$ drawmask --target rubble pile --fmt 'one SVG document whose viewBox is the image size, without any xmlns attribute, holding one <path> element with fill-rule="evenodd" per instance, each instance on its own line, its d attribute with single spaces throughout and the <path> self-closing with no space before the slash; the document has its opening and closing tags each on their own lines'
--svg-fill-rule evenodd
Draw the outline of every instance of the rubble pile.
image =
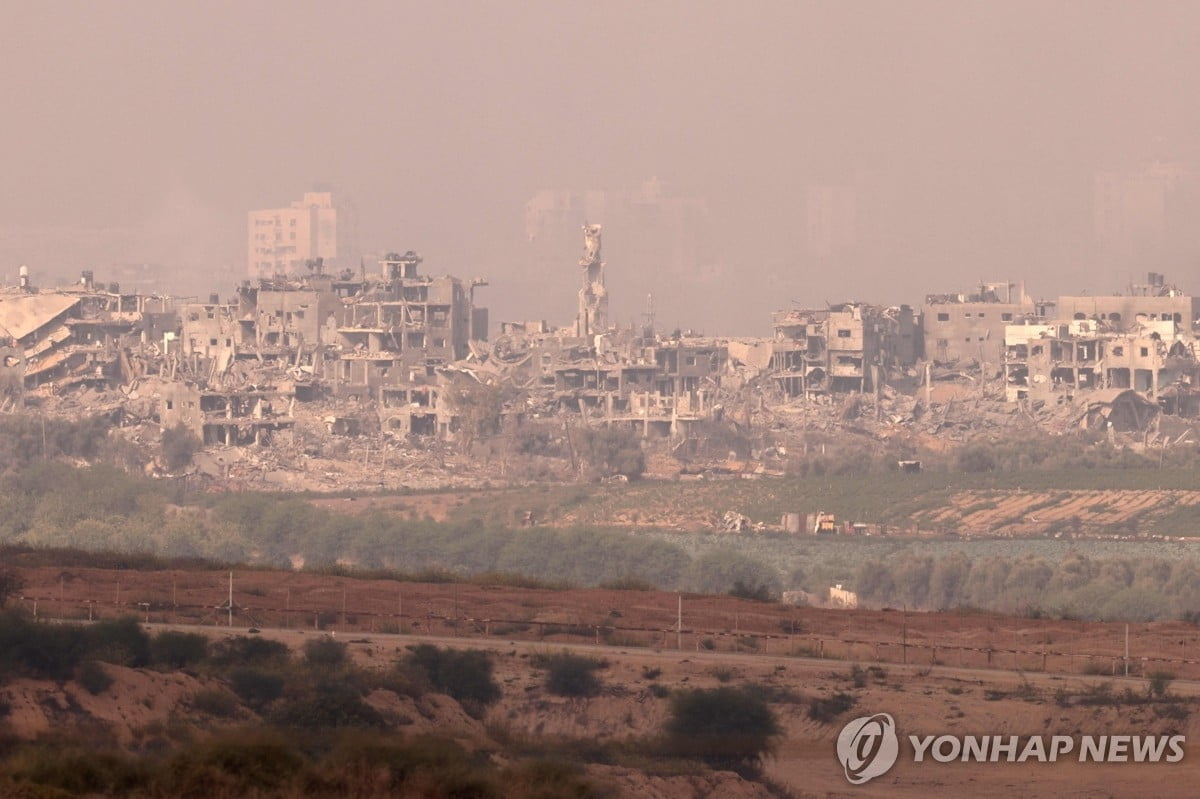
<svg viewBox="0 0 1200 799">
<path fill-rule="evenodd" d="M 417 253 L 388 253 L 375 273 L 347 270 L 328 275 L 320 259 L 308 265 L 308 274 L 246 280 L 226 301 L 188 302 L 124 292 L 84 272 L 78 285 L 40 291 L 23 269 L 18 286 L 0 290 L 0 412 L 111 416 L 128 440 L 147 450 L 147 473 L 166 474 L 155 433 L 183 426 L 203 445 L 189 472 L 217 489 L 268 487 L 301 490 L 363 490 L 570 479 L 584 473 L 583 430 L 594 427 L 624 428 L 641 440 L 656 477 L 783 474 L 791 458 L 840 440 L 937 452 L 976 439 L 1092 430 L 1135 448 L 1163 448 L 1200 443 L 1200 367 L 1196 355 L 1200 302 L 1154 276 L 1127 296 L 1033 300 L 1010 284 L 987 284 L 967 295 L 930 295 L 925 309 L 852 303 L 776 312 L 771 338 L 723 338 L 655 329 L 652 312 L 641 327 L 610 325 L 600 226 L 585 226 L 576 318 L 564 328 L 537 321 L 499 323 L 499 334 L 488 342 L 488 313 L 475 299 L 485 280 L 423 275 Z"/>
</svg>

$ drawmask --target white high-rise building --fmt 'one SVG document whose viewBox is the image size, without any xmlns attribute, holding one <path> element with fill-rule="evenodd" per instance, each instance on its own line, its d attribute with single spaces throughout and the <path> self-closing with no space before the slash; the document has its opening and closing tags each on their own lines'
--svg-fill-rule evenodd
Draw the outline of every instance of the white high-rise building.
<svg viewBox="0 0 1200 799">
<path fill-rule="evenodd" d="M 277 274 L 299 273 L 304 271 L 306 262 L 320 258 L 329 266 L 339 255 L 339 229 L 338 210 L 334 205 L 331 192 L 306 192 L 301 200 L 292 203 L 290 207 L 252 211 L 248 214 L 248 273 L 250 277 L 267 277 Z"/>
</svg>

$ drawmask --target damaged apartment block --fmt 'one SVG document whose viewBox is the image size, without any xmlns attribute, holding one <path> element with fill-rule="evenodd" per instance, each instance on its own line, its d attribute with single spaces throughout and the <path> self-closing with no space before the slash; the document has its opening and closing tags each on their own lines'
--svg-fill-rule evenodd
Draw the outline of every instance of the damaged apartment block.
<svg viewBox="0 0 1200 799">
<path fill-rule="evenodd" d="M 188 381 L 167 384 L 162 391 L 160 418 L 165 428 L 181 425 L 190 430 L 206 445 L 216 444 L 231 446 L 263 445 L 269 443 L 274 435 L 282 431 L 290 431 L 295 423 L 292 413 L 295 393 L 287 389 L 248 388 L 240 390 L 204 389 Z"/>
<path fill-rule="evenodd" d="M 28 271 L 22 266 L 21 286 L 0 292 L 0 338 L 22 352 L 24 360 L 23 388 L 30 390 L 44 385 L 56 390 L 85 385 L 102 388 L 124 385 L 150 372 L 161 351 L 157 343 L 176 326 L 169 299 L 121 292 L 118 284 L 95 284 L 92 271 L 84 271 L 77 284 L 53 291 L 37 291 L 28 282 Z"/>
<path fill-rule="evenodd" d="M 454 422 L 440 400 L 439 370 L 470 355 L 470 341 L 486 339 L 487 311 L 474 305 L 475 288 L 487 285 L 481 278 L 465 282 L 455 277 L 421 275 L 421 257 L 412 251 L 403 254 L 389 253 L 380 263 L 377 275 L 344 271 L 335 276 L 324 274 L 322 261 L 310 262 L 307 276 L 279 276 L 241 285 L 233 302 L 222 305 L 215 296 L 207 303 L 182 307 L 183 354 L 208 387 L 244 384 L 269 363 L 293 388 L 254 398 L 276 408 L 278 400 L 295 398 L 305 403 L 326 397 L 342 410 L 324 419 L 333 435 L 354 435 L 381 427 L 403 435 L 449 435 Z M 277 419 L 262 429 L 282 430 L 289 424 Z M 232 442 L 245 442 L 246 436 L 225 436 Z M 232 398 L 229 407 L 250 407 Z M 363 414 L 375 417 L 364 424 Z"/>
<path fill-rule="evenodd" d="M 130 425 L 183 426 L 208 446 L 240 448 L 223 462 L 223 470 L 239 459 L 310 469 L 301 459 L 335 452 L 367 465 L 373 452 L 420 460 L 419 452 L 468 451 L 485 436 L 513 434 L 530 421 L 577 467 L 572 427 L 622 427 L 677 458 L 721 457 L 731 462 L 781 454 L 802 435 L 850 430 L 882 441 L 903 429 L 963 441 L 982 430 L 1001 432 L 1018 416 L 1054 430 L 1095 427 L 1139 436 L 1138 444 L 1193 441 L 1189 419 L 1200 418 L 1200 302 L 1154 274 L 1126 294 L 1034 300 L 1019 283 L 984 283 L 967 293 L 928 295 L 924 309 L 853 302 L 775 312 L 772 337 L 723 338 L 678 331 L 666 336 L 655 330 L 651 301 L 642 325 L 616 326 L 610 318 L 600 225 L 583 226 L 583 255 L 562 265 L 580 276 L 576 297 L 562 297 L 563 326 L 541 321 L 502 322 L 494 342 L 488 343 L 489 312 L 475 303 L 484 280 L 424 274 L 422 257 L 413 251 L 386 254 L 374 268 L 328 270 L 320 257 L 302 263 L 300 272 L 244 281 L 230 296 L 176 304 L 171 298 L 124 292 L 83 272 L 78 284 L 39 290 L 24 268 L 17 286 L 0 289 L 0 413 L 35 405 L 52 412 L 105 413 Z"/>
<path fill-rule="evenodd" d="M 888 369 L 911 366 L 917 359 L 917 330 L 911 308 L 907 305 L 885 308 L 861 304 L 840 304 L 825 309 L 781 311 L 774 315 L 774 335 L 771 365 L 773 381 L 786 397 L 806 397 L 812 394 L 875 391 L 886 377 Z"/>
</svg>

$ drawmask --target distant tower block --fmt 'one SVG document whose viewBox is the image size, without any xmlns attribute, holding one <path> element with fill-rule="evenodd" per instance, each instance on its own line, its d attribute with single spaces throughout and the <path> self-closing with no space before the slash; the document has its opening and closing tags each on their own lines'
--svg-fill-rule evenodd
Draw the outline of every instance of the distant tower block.
<svg viewBox="0 0 1200 799">
<path fill-rule="evenodd" d="M 579 262 L 583 271 L 582 284 L 579 294 L 579 307 L 576 330 L 578 336 L 587 338 L 606 332 L 608 325 L 607 321 L 608 299 L 604 281 L 604 271 L 605 265 L 601 259 L 601 225 L 588 225 L 583 226 L 584 238 L 584 253 Z"/>
</svg>

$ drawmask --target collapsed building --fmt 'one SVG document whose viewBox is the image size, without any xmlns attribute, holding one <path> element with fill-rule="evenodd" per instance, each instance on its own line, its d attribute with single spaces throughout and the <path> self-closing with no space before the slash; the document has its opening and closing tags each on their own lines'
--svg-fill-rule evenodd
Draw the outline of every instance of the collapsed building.
<svg viewBox="0 0 1200 799">
<path fill-rule="evenodd" d="M 1053 416 L 1068 425 L 1144 431 L 1161 416 L 1200 418 L 1200 378 L 1196 342 L 1200 327 L 1200 303 L 1155 274 L 1125 296 L 1033 300 L 1021 284 L 985 283 L 969 293 L 928 295 L 924 309 L 852 302 L 774 312 L 770 338 L 726 338 L 654 330 L 652 309 L 641 327 L 611 324 L 600 225 L 584 225 L 574 317 L 560 328 L 543 321 L 504 321 L 489 342 L 489 314 L 475 298 L 486 279 L 424 274 L 422 257 L 413 251 L 386 254 L 374 269 L 327 271 L 321 258 L 305 262 L 305 272 L 242 282 L 229 296 L 184 301 L 123 291 L 84 272 L 77 285 L 39 291 L 23 268 L 18 286 L 0 290 L 0 411 L 22 407 L 29 396 L 56 397 L 80 389 L 87 405 L 104 391 L 107 404 L 162 428 L 182 426 L 207 445 L 248 449 L 319 436 L 343 441 L 406 442 L 423 449 L 517 428 L 531 420 L 553 420 L 568 433 L 572 418 L 582 425 L 624 427 L 647 439 L 662 440 L 673 456 L 695 456 L 720 422 L 743 437 L 752 429 L 846 430 L 855 404 L 873 404 L 875 413 L 853 429 L 873 436 L 919 425 L 931 435 L 964 439 L 975 425 L 1008 426 L 1006 403 Z M 962 395 L 976 404 L 951 410 Z"/>
<path fill-rule="evenodd" d="M 1055 315 L 1030 323 L 1005 327 L 1004 380 L 1007 401 L 1093 404 L 1099 392 L 1122 397 L 1124 406 L 1137 408 L 1127 392 L 1135 392 L 1154 412 L 1123 413 L 1121 419 L 1136 418 L 1143 430 L 1158 413 L 1187 418 L 1200 417 L 1200 364 L 1196 345 L 1200 332 L 1200 301 L 1167 284 L 1161 274 L 1150 273 L 1146 284 L 1131 287 L 1129 295 L 1088 297 L 1059 297 Z M 1084 427 L 1097 419 L 1093 413 L 1083 420 Z"/>
<path fill-rule="evenodd" d="M 904 305 L 888 308 L 859 304 L 840 304 L 825 309 L 781 311 L 774 314 L 774 343 L 771 363 L 772 377 L 780 390 L 788 397 L 808 396 L 813 393 L 875 391 L 886 377 L 888 369 L 910 367 L 917 361 L 917 328 L 911 307 Z"/>
<path fill-rule="evenodd" d="M 350 414 L 334 413 L 328 427 L 333 434 L 355 434 L 382 426 L 402 434 L 451 434 L 454 421 L 440 400 L 439 371 L 470 354 L 472 342 L 487 340 L 487 310 L 475 305 L 475 289 L 486 284 L 484 280 L 420 274 L 421 256 L 411 251 L 402 254 L 390 253 L 380 261 L 377 275 L 344 271 L 335 276 L 323 274 L 321 262 L 312 263 L 309 276 L 284 276 L 243 283 L 232 302 L 221 304 L 216 296 L 205 304 L 187 304 L 181 308 L 183 353 L 209 386 L 232 382 L 246 386 L 242 394 L 207 400 L 232 414 L 232 409 L 293 407 L 295 400 L 308 401 L 325 398 L 345 405 Z M 277 367 L 268 398 L 242 366 L 269 363 Z M 261 420 L 250 428 L 279 430 L 289 427 L 282 420 Z M 211 423 L 203 438 L 221 437 L 220 423 Z M 179 420 L 201 433 L 197 418 L 188 416 Z M 360 417 L 373 411 L 374 421 L 365 424 Z M 231 442 L 243 439 L 225 434 Z"/>
<path fill-rule="evenodd" d="M 0 343 L 4 344 L 5 390 L 9 397 L 44 385 L 58 391 L 82 384 L 109 388 L 125 384 L 151 371 L 162 352 L 160 344 L 177 327 L 169 298 L 121 292 L 119 284 L 97 284 L 91 271 L 83 271 L 77 284 L 53 291 L 40 291 L 31 285 L 27 267 L 21 267 L 20 286 L 0 291 Z M 21 374 L 18 388 L 15 372 L 19 367 Z"/>
<path fill-rule="evenodd" d="M 1015 401 L 1032 397 L 1044 399 L 1092 389 L 1132 389 L 1157 398 L 1161 389 L 1173 385 L 1200 386 L 1200 363 L 1196 359 L 1196 340 L 1182 333 L 1173 321 L 1165 321 L 1141 324 L 1127 330 L 1119 330 L 1087 320 L 1046 324 L 1011 326 L 1006 330 L 1005 380 L 1008 400 Z"/>
</svg>

